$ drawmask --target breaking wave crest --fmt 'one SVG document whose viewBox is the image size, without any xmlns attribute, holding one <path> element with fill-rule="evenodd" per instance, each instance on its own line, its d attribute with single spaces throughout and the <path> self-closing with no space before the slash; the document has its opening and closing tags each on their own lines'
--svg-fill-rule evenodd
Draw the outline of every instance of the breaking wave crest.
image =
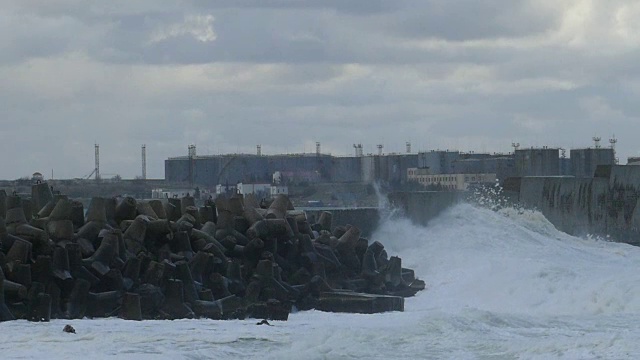
<svg viewBox="0 0 640 360">
<path fill-rule="evenodd" d="M 372 238 L 386 245 L 390 253 L 398 253 L 402 257 L 404 266 L 414 268 L 417 275 L 427 282 L 429 289 L 419 295 L 418 307 L 425 309 L 436 308 L 445 311 L 457 311 L 470 308 L 501 313 L 562 315 L 616 313 L 640 313 L 640 248 L 624 244 L 573 237 L 559 231 L 539 212 L 508 207 L 492 209 L 469 204 L 459 204 L 445 211 L 425 227 L 417 226 L 403 218 L 390 218 L 384 221 Z"/>
</svg>

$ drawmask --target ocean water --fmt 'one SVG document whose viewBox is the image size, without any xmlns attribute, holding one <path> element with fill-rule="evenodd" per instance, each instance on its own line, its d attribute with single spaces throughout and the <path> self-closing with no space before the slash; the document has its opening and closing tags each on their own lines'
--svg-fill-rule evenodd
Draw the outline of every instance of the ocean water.
<svg viewBox="0 0 640 360">
<path fill-rule="evenodd" d="M 234 321 L 191 320 L 130 322 L 118 319 L 90 320 L 56 320 L 49 323 L 32 323 L 21 321 L 0 323 L 0 359 L 48 358 L 196 359 L 222 358 L 265 359 L 576 359 L 624 359 L 640 357 L 640 248 L 595 238 L 581 239 L 559 232 L 539 213 L 508 208 L 497 211 L 461 204 L 448 210 L 426 227 L 413 226 L 408 220 L 397 217 L 384 222 L 371 239 L 382 241 L 390 255 L 397 254 L 402 257 L 404 266 L 414 268 L 418 277 L 426 281 L 428 288 L 405 302 L 405 311 L 373 315 L 335 314 L 313 311 L 294 313 L 287 322 L 272 322 L 273 326 L 256 326 L 256 320 Z M 62 333 L 65 323 L 74 326 L 78 334 Z"/>
</svg>

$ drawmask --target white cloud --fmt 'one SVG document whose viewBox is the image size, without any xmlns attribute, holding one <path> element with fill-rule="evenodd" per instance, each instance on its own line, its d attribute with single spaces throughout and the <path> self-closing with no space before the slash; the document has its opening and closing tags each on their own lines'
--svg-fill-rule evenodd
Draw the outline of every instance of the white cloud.
<svg viewBox="0 0 640 360">
<path fill-rule="evenodd" d="M 151 36 L 150 43 L 158 43 L 169 39 L 188 35 L 201 42 L 212 42 L 217 39 L 217 35 L 213 28 L 213 24 L 215 19 L 213 15 L 187 15 L 182 22 L 169 25 L 169 26 L 157 29 Z"/>
</svg>

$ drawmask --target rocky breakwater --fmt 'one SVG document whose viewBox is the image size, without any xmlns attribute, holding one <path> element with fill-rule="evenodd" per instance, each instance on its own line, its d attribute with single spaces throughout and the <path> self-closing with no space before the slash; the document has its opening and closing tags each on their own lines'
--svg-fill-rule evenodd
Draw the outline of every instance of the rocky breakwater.
<svg viewBox="0 0 640 360">
<path fill-rule="evenodd" d="M 140 201 L 128 197 L 93 198 L 85 214 L 82 204 L 60 194 L 54 194 L 46 183 L 33 185 L 31 200 L 0 192 L 0 321 L 19 319 L 47 321 L 55 317 L 68 319 L 118 316 L 129 320 L 195 318 L 230 319 L 250 317 L 262 319 L 286 320 L 292 309 L 368 313 L 404 310 L 404 298 L 425 288 L 424 282 L 415 278 L 413 271 L 402 267 L 401 258 L 388 256 L 382 244 L 361 237 L 359 228 L 352 226 L 333 226 L 331 212 L 322 213 L 317 222 L 311 224 L 303 211 L 294 210 L 286 196 L 279 196 L 271 202 L 260 202 L 252 197 L 219 198 L 197 207 L 193 198 Z"/>
</svg>

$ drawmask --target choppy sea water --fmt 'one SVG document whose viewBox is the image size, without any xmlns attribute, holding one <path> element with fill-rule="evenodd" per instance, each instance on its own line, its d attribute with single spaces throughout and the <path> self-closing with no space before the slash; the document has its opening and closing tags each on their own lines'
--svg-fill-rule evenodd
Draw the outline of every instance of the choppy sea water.
<svg viewBox="0 0 640 360">
<path fill-rule="evenodd" d="M 342 358 L 381 359 L 624 359 L 640 357 L 640 247 L 594 239 L 580 239 L 557 231 L 540 213 L 507 209 L 496 212 L 463 204 L 449 209 L 427 227 L 416 227 L 403 218 L 385 221 L 372 238 L 385 244 L 389 254 L 400 254 L 405 267 L 415 268 L 417 276 L 427 281 L 428 289 L 405 301 L 405 311 L 373 315 L 335 314 L 314 311 L 294 313 L 287 322 L 272 322 L 273 326 L 256 326 L 256 320 L 234 321 L 191 320 L 130 322 L 118 319 L 90 320 L 55 320 L 49 323 L 32 323 L 21 321 L 0 323 L 0 358 L 5 359 L 36 358 L 59 359 L 65 358 L 180 359 L 234 358 L 253 359 L 338 359 Z M 75 335 L 61 332 L 65 324 L 71 324 L 78 331 Z"/>
</svg>

